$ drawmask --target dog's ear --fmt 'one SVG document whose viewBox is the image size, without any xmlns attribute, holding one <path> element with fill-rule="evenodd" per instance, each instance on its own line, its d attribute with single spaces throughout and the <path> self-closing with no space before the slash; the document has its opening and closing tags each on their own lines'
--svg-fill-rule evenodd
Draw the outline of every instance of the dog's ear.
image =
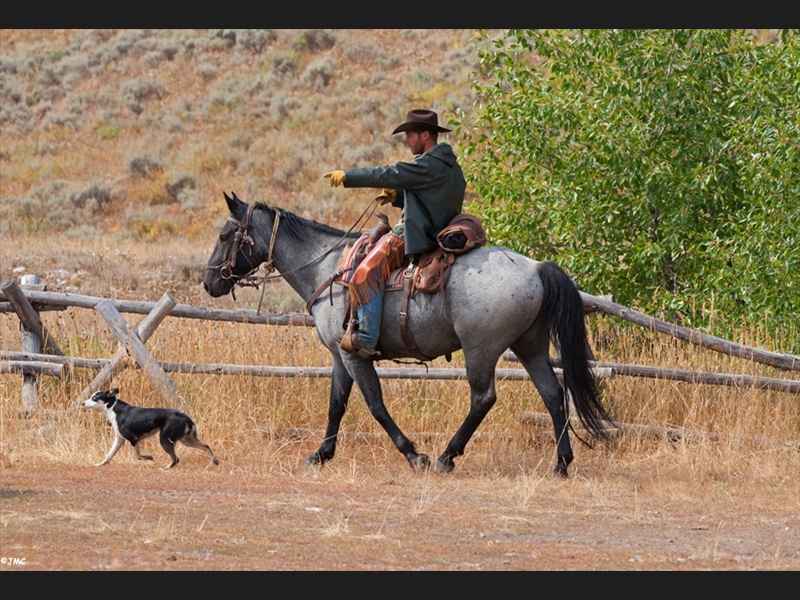
<svg viewBox="0 0 800 600">
<path fill-rule="evenodd" d="M 119 388 L 113 388 L 109 390 L 109 394 L 114 395 L 112 396 L 117 396 L 117 395 L 119 392 Z"/>
</svg>

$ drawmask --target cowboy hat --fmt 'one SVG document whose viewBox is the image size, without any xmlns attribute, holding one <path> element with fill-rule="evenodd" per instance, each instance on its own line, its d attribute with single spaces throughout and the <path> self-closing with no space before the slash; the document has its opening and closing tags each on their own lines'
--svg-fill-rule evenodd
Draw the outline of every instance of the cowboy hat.
<svg viewBox="0 0 800 600">
<path fill-rule="evenodd" d="M 392 133 L 392 135 L 406 131 L 410 131 L 425 130 L 439 132 L 449 132 L 453 130 L 438 126 L 438 117 L 437 113 L 431 110 L 421 109 L 414 109 L 407 113 L 406 121 L 397 127 Z"/>
</svg>

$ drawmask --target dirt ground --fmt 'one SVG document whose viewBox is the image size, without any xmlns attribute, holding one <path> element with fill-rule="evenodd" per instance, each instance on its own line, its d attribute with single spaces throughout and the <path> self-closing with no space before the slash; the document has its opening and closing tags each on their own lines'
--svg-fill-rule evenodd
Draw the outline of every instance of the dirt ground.
<svg viewBox="0 0 800 600">
<path fill-rule="evenodd" d="M 766 496 L 713 473 L 659 474 L 658 459 L 640 464 L 608 458 L 585 459 L 568 480 L 552 478 L 546 465 L 516 475 L 491 473 L 484 465 L 472 470 L 468 464 L 448 475 L 414 474 L 399 456 L 373 451 L 372 461 L 358 445 L 321 469 L 271 468 L 265 473 L 226 462 L 215 467 L 199 452 L 180 447 L 181 463 L 169 472 L 162 469 L 164 457 L 156 455 L 156 462 L 136 462 L 126 447 L 105 467 L 21 457 L 5 457 L 0 475 L 1 570 L 677 570 L 800 570 L 800 492 L 795 474 L 763 483 Z M 270 457 L 287 465 L 299 464 L 301 451 L 288 447 L 282 457 Z M 689 480 L 698 475 L 708 480 L 699 485 Z"/>
</svg>

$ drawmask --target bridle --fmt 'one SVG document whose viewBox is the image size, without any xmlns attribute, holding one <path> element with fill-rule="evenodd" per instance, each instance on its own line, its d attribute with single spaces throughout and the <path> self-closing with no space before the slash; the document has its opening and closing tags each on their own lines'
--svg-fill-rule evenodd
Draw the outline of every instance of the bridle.
<svg viewBox="0 0 800 600">
<path fill-rule="evenodd" d="M 216 265 L 207 265 L 206 270 L 219 270 L 220 278 L 229 282 L 231 286 L 230 292 L 235 302 L 235 285 L 254 287 L 258 290 L 259 284 L 269 279 L 277 277 L 284 277 L 286 273 L 270 276 L 275 270 L 273 258 L 273 250 L 281 216 L 281 210 L 276 207 L 267 260 L 263 263 L 267 272 L 265 276 L 255 276 L 254 273 L 258 271 L 260 264 L 254 264 L 243 251 L 242 253 L 251 268 L 247 273 L 241 276 L 236 275 L 232 271 L 236 264 L 238 253 L 244 249 L 245 243 L 250 246 L 249 251 L 250 257 L 255 242 L 248 232 L 255 204 L 249 204 L 244 218 L 241 222 L 230 215 L 227 220 L 237 225 L 238 229 L 234 236 L 234 242 L 227 258 L 222 262 Z M 378 205 L 376 196 L 353 225 L 331 249 L 337 247 L 343 243 L 349 233 L 353 231 L 361 220 L 367 215 L 367 220 L 374 212 Z M 337 272 L 313 295 L 316 299 L 321 289 L 328 286 L 337 278 L 341 276 L 342 272 Z M 326 252 L 291 272 L 297 271 L 319 261 L 325 256 Z M 257 312 L 259 314 L 265 288 L 264 285 Z"/>
<path fill-rule="evenodd" d="M 251 259 L 254 240 L 248 231 L 255 204 L 250 204 L 247 209 L 244 219 L 240 221 L 229 215 L 228 220 L 237 225 L 238 229 L 234 236 L 234 240 L 228 257 L 222 262 L 216 265 L 207 265 L 206 270 L 218 270 L 221 278 L 231 283 L 231 292 L 234 302 L 236 299 L 234 290 L 236 285 L 254 287 L 258 288 L 261 278 L 253 275 L 259 269 L 260 263 L 254 265 Z M 276 210 L 270 242 L 268 259 L 264 264 L 268 274 L 275 270 L 272 257 L 275 239 L 280 220 L 280 211 Z M 245 274 L 240 276 L 233 273 L 240 250 L 251 268 Z M 245 245 L 249 245 L 248 252 L 244 252 Z"/>
</svg>

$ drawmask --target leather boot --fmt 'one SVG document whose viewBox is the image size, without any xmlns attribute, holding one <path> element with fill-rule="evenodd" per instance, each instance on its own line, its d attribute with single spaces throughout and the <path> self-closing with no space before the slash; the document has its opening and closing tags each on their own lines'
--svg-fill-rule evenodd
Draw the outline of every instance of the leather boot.
<svg viewBox="0 0 800 600">
<path fill-rule="evenodd" d="M 354 336 L 356 329 L 356 321 L 350 321 L 346 331 L 340 343 L 340 347 L 346 352 L 350 354 L 354 354 L 362 358 L 371 358 L 380 356 L 379 352 L 375 350 L 371 350 L 363 347 Z"/>
</svg>

